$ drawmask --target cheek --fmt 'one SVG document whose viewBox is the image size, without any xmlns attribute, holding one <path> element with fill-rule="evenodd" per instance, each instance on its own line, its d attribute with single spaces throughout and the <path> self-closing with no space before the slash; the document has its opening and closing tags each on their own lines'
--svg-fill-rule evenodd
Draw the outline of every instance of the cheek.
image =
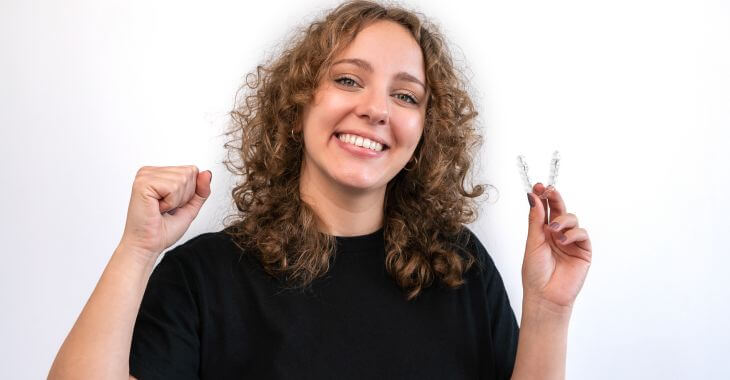
<svg viewBox="0 0 730 380">
<path fill-rule="evenodd" d="M 392 121 L 394 126 L 397 125 L 393 132 L 398 143 L 399 144 L 414 150 L 420 140 L 423 129 L 423 118 L 421 115 L 407 114 L 397 115 Z"/>
<path fill-rule="evenodd" d="M 336 128 L 339 122 L 347 115 L 350 110 L 350 105 L 344 97 L 335 95 L 330 92 L 325 91 L 317 97 L 315 104 L 310 106 L 308 116 L 306 120 L 305 128 L 307 128 L 318 131 L 317 133 L 327 133 L 331 134 Z"/>
</svg>

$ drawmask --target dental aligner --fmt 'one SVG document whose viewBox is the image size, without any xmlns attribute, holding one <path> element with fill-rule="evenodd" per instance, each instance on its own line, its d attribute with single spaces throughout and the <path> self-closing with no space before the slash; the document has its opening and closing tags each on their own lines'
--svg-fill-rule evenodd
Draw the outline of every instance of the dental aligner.
<svg viewBox="0 0 730 380">
<path fill-rule="evenodd" d="M 528 166 L 523 155 L 520 155 L 517 157 L 518 161 L 517 166 L 519 167 L 525 190 L 528 193 L 532 192 L 532 187 L 533 187 L 529 178 L 528 171 Z"/>
<path fill-rule="evenodd" d="M 556 182 L 558 175 L 558 171 L 560 164 L 560 156 L 558 150 L 554 151 L 550 166 L 550 175 L 549 186 L 554 186 Z"/>
<path fill-rule="evenodd" d="M 560 163 L 560 156 L 559 151 L 555 150 L 553 154 L 553 157 L 550 164 L 550 175 L 548 185 L 543 193 L 539 198 L 546 199 L 549 193 L 555 189 L 555 185 L 557 180 Z M 526 192 L 532 192 L 533 187 L 529 178 L 528 171 L 528 166 L 523 155 L 517 157 L 518 161 L 518 165 Z"/>
<path fill-rule="evenodd" d="M 548 185 L 542 195 L 538 197 L 542 199 L 547 199 L 548 195 L 551 191 L 555 190 L 555 184 L 557 180 L 560 158 L 559 152 L 557 150 L 553 152 L 553 157 L 550 164 L 550 175 Z"/>
</svg>

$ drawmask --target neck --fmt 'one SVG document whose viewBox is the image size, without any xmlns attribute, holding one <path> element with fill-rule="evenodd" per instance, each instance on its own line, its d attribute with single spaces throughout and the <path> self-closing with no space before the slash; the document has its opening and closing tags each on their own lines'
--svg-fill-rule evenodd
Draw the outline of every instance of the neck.
<svg viewBox="0 0 730 380">
<path fill-rule="evenodd" d="M 318 219 L 318 229 L 324 233 L 335 236 L 358 236 L 373 233 L 383 226 L 385 185 L 381 188 L 364 190 L 343 186 L 315 168 L 309 168 L 303 161 L 300 173 L 299 188 L 300 198 L 313 209 Z"/>
</svg>

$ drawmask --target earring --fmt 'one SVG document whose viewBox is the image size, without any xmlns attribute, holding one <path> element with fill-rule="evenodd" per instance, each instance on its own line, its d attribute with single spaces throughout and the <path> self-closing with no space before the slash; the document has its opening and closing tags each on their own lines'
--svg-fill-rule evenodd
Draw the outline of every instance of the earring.
<svg viewBox="0 0 730 380">
<path fill-rule="evenodd" d="M 299 142 L 299 140 L 295 137 L 294 133 L 294 129 L 293 127 L 290 131 L 290 133 L 291 139 L 297 142 Z"/>
</svg>

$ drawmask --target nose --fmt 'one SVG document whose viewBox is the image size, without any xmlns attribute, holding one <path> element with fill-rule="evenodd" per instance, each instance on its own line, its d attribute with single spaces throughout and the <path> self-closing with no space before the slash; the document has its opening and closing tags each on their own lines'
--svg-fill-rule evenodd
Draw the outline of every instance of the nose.
<svg viewBox="0 0 730 380">
<path fill-rule="evenodd" d="M 370 94 L 364 94 L 361 102 L 358 107 L 357 112 L 358 116 L 367 120 L 371 124 L 387 124 L 389 117 L 389 110 L 388 97 L 376 91 L 370 91 Z"/>
</svg>

